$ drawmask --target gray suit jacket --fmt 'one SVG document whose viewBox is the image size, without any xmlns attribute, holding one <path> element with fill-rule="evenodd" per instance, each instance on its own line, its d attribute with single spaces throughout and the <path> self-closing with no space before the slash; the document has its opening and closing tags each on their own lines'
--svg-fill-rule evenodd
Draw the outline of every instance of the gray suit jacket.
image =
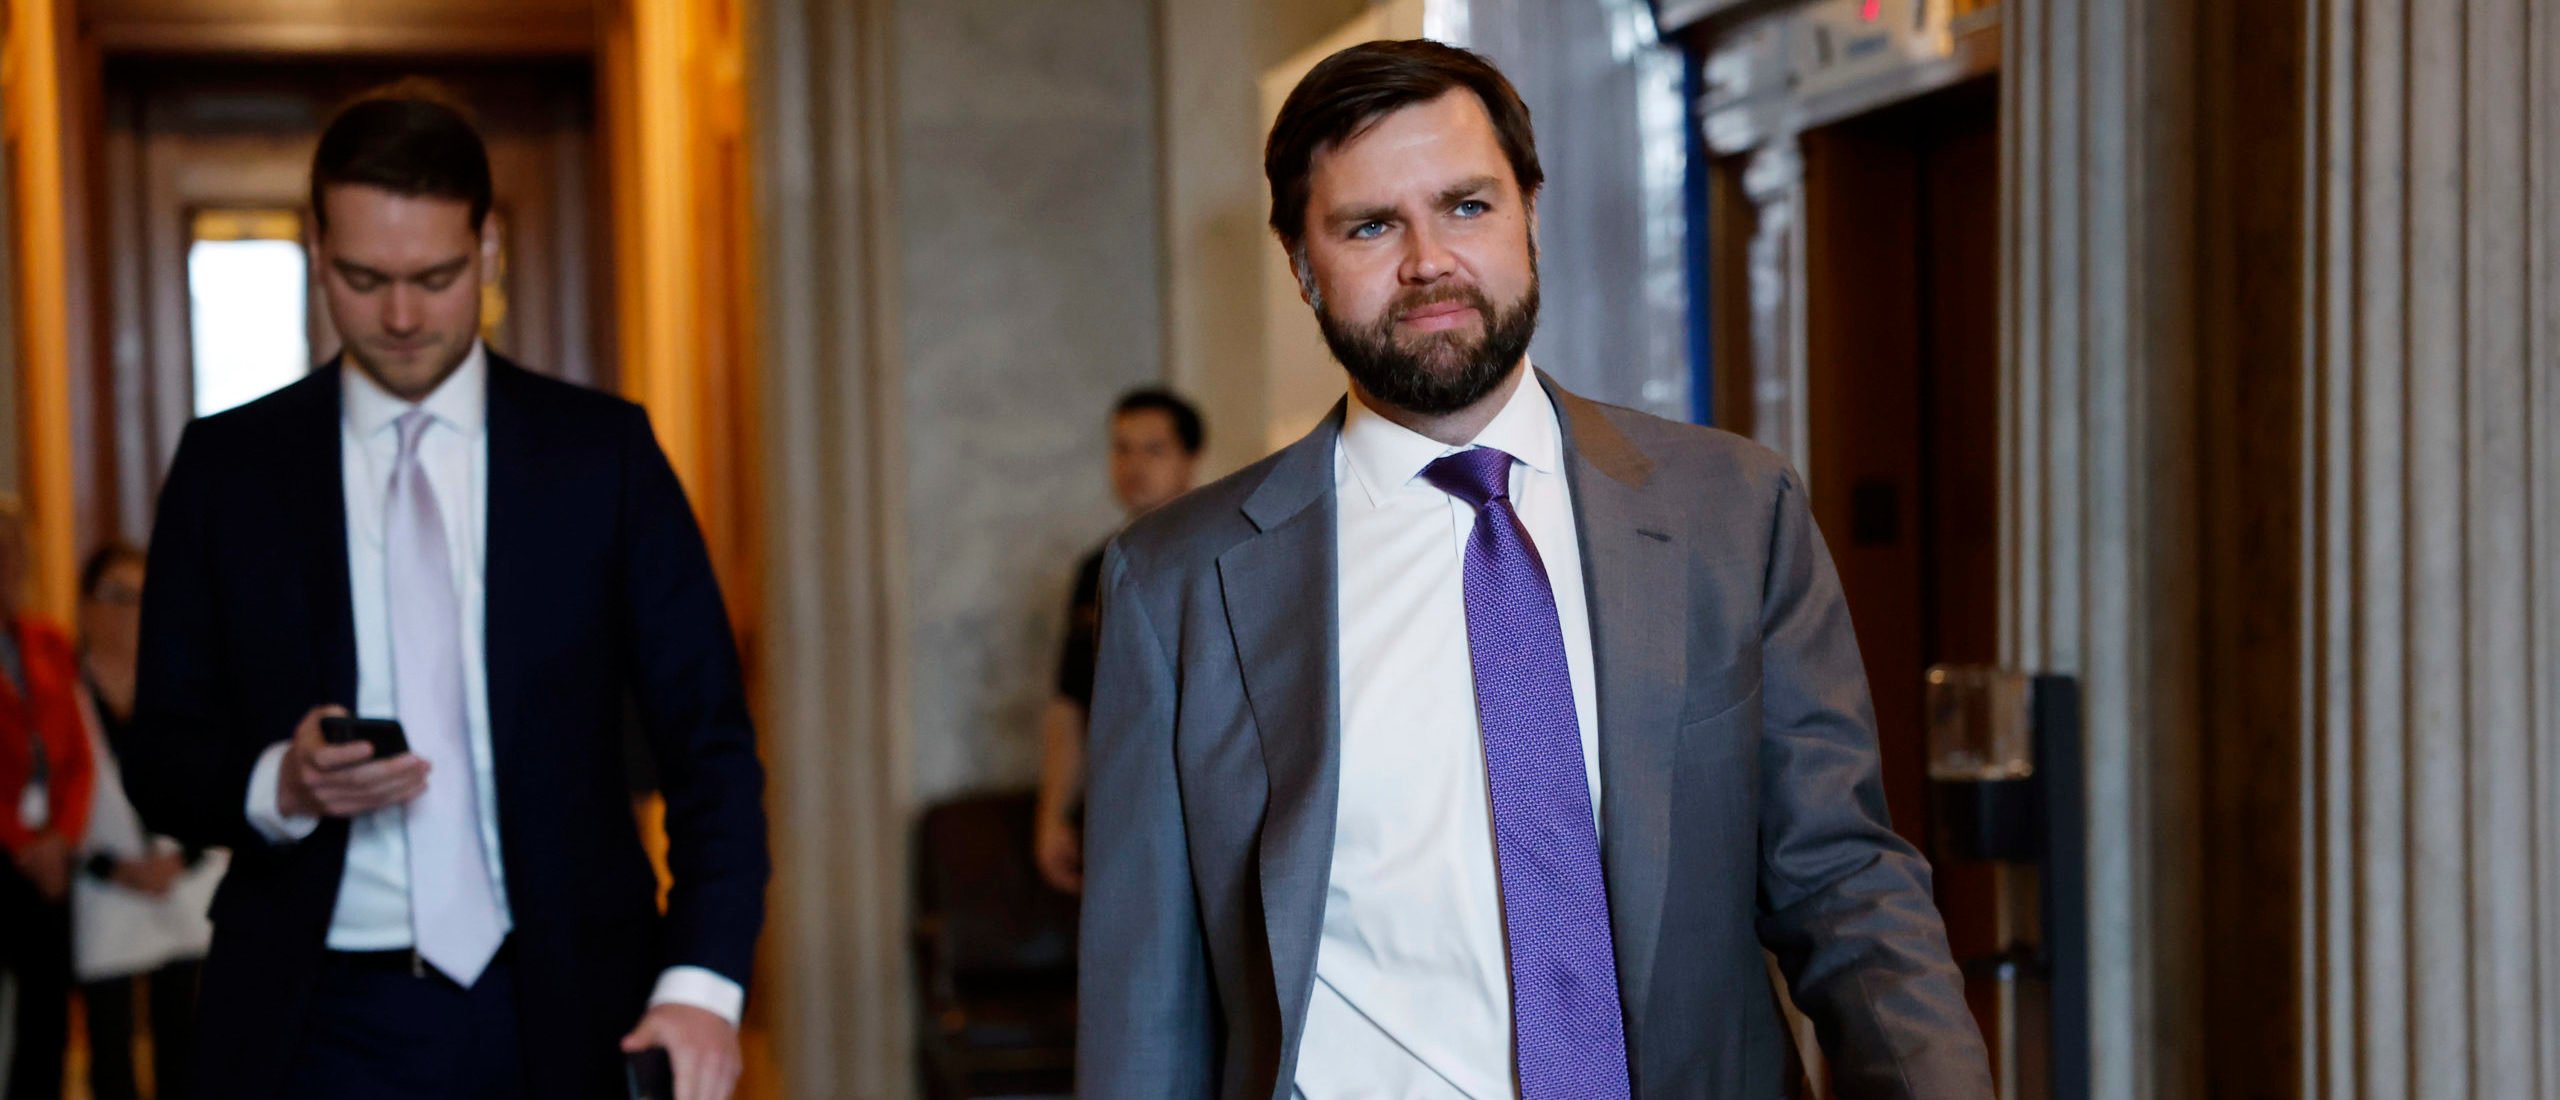
<svg viewBox="0 0 2560 1100">
<path fill-rule="evenodd" d="M 1933 904 L 1926 861 L 1890 829 L 1882 795 L 1870 704 L 1844 598 L 1796 477 L 1775 455 L 1731 435 L 1586 401 L 1541 376 L 1559 409 L 1594 630 L 1607 887 L 1636 1096 L 1767 1100 L 1787 1094 L 1792 1053 L 1762 957 L 1774 952 L 1794 998 L 1816 1023 L 1842 1097 L 1989 1098 L 1987 1063 Z M 1335 458 L 1339 411 L 1289 449 L 1160 509 L 1117 538 L 1105 557 L 1101 653 L 1090 732 L 1078 1091 L 1087 1100 L 1287 1098 L 1302 1049 L 1334 841 L 1339 759 Z"/>
</svg>

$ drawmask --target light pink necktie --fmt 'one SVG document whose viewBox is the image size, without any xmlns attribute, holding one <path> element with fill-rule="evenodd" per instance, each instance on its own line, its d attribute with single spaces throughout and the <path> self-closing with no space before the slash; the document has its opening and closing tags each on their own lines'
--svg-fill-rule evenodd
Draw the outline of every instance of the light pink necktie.
<svg viewBox="0 0 2560 1100">
<path fill-rule="evenodd" d="M 398 420 L 399 450 L 387 499 L 386 550 L 396 711 L 413 752 L 432 766 L 425 792 L 406 806 L 405 823 L 416 950 L 424 962 L 466 987 L 474 984 L 502 944 L 504 933 L 481 828 L 474 764 L 467 731 L 460 601 L 451 569 L 443 516 L 420 459 L 420 443 L 433 417 L 415 409 Z"/>
</svg>

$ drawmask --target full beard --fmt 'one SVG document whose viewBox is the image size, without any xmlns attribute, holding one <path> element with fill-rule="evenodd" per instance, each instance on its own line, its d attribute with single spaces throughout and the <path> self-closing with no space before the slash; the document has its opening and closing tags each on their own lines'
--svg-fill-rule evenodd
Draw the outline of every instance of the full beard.
<svg viewBox="0 0 2560 1100">
<path fill-rule="evenodd" d="M 1521 361 L 1534 335 L 1539 307 L 1539 284 L 1533 275 L 1530 286 L 1518 299 L 1496 310 L 1478 287 L 1468 286 L 1424 291 L 1394 302 L 1376 320 L 1355 327 L 1320 306 L 1315 311 L 1324 340 L 1355 383 L 1375 400 L 1423 417 L 1446 415 L 1471 407 L 1503 383 Z M 1419 308 L 1453 302 L 1468 305 L 1482 318 L 1483 334 L 1476 338 L 1458 330 L 1438 332 L 1411 341 L 1399 340 L 1395 331 L 1398 319 Z"/>
</svg>

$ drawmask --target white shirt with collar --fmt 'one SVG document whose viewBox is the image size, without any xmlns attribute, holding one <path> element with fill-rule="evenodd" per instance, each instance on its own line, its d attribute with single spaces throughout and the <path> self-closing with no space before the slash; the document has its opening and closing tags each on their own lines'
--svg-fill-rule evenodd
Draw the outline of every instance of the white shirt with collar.
<svg viewBox="0 0 2560 1100">
<path fill-rule="evenodd" d="M 1432 461 L 1467 448 L 1445 446 L 1384 418 L 1352 396 L 1337 449 L 1340 759 L 1337 825 L 1316 975 L 1293 1086 L 1303 1100 L 1493 1100 L 1514 1097 L 1511 1002 L 1487 779 L 1465 618 L 1463 553 L 1477 513 L 1419 476 Z M 1596 824 L 1600 800 L 1594 661 L 1582 561 L 1556 408 L 1525 364 L 1504 407 L 1473 442 L 1512 454 L 1511 498 L 1546 568 L 1558 610 Z"/>
<path fill-rule="evenodd" d="M 350 589 L 356 645 L 357 687 L 351 711 L 363 717 L 397 717 L 387 572 L 385 504 L 400 442 L 396 421 L 415 408 L 433 417 L 419 444 L 419 461 L 441 511 L 461 611 L 467 733 L 473 760 L 483 841 L 504 926 L 512 929 L 499 831 L 485 649 L 488 356 L 476 341 L 461 365 L 422 402 L 410 403 L 389 392 L 352 362 L 341 365 L 341 433 Z M 395 807 L 354 818 L 327 946 L 340 951 L 404 950 L 415 946 L 405 830 L 401 808 Z M 246 806 L 249 822 L 272 844 L 296 843 L 318 828 L 318 817 L 284 815 L 279 808 L 278 780 L 289 741 L 280 741 L 265 751 L 251 777 Z M 663 972 L 649 1003 L 683 1003 L 706 1009 L 737 1025 L 744 1002 L 740 984 L 705 968 L 678 965 Z"/>
</svg>

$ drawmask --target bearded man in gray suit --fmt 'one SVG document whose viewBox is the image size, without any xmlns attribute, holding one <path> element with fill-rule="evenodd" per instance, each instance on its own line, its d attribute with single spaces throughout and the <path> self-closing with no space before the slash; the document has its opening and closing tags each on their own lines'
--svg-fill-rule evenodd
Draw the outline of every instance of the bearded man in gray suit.
<svg viewBox="0 0 2560 1100">
<path fill-rule="evenodd" d="M 1777 1098 L 1791 1090 L 1792 1049 L 1762 960 L 1769 951 L 1819 1032 L 1842 1097 L 1989 1098 L 1992 1087 L 1920 856 L 1889 829 L 1869 701 L 1843 595 L 1796 476 L 1778 457 L 1735 437 L 1576 398 L 1526 360 L 1537 309 L 1536 202 L 1542 180 L 1526 110 L 1505 78 L 1473 53 L 1429 42 L 1377 42 L 1340 52 L 1314 68 L 1285 103 L 1265 150 L 1272 223 L 1350 386 L 1345 403 L 1297 445 L 1141 519 L 1108 550 L 1091 750 L 1079 1055 L 1080 1095 L 1089 1098 Z"/>
</svg>

